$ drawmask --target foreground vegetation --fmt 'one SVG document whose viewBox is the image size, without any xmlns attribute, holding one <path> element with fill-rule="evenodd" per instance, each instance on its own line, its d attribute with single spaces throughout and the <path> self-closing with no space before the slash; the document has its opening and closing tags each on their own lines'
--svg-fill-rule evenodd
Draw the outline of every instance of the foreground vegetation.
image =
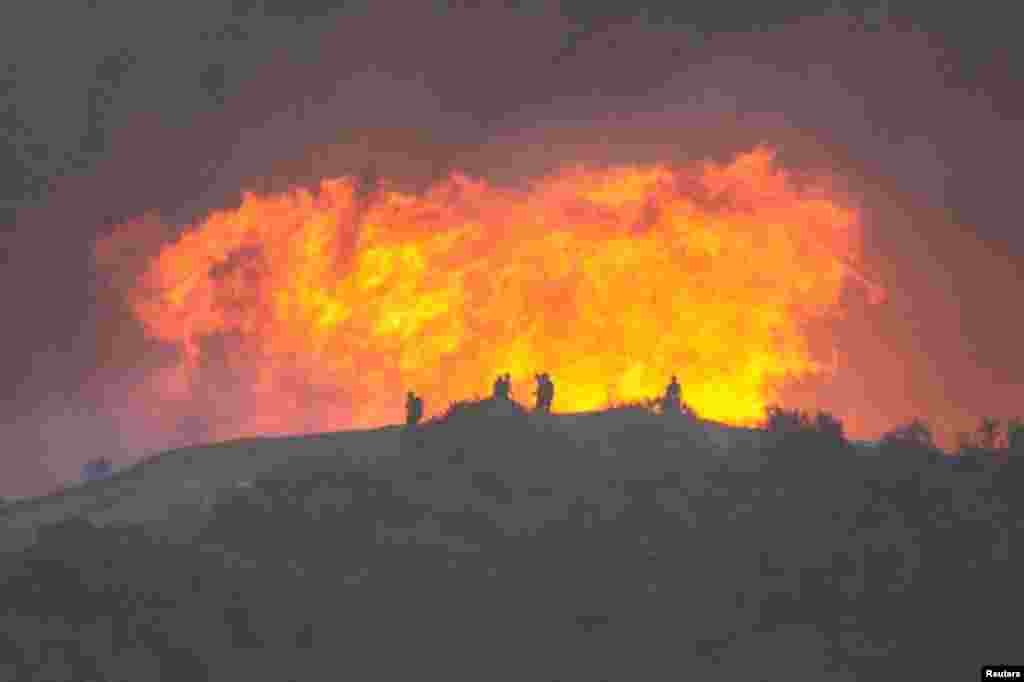
<svg viewBox="0 0 1024 682">
<path fill-rule="evenodd" d="M 973 679 L 980 664 L 1010 660 L 1019 650 L 1020 541 L 1024 518 L 1018 460 L 1000 463 L 980 446 L 953 465 L 944 461 L 920 422 L 889 433 L 877 458 L 856 455 L 836 419 L 775 409 L 767 415 L 768 438 L 756 446 L 742 441 L 725 456 L 715 450 L 703 426 L 690 415 L 666 418 L 644 404 L 622 406 L 563 427 L 511 404 L 487 400 L 455 404 L 446 414 L 403 434 L 403 456 L 360 465 L 342 453 L 334 460 L 283 457 L 278 469 L 245 487 L 223 491 L 205 522 L 172 542 L 141 525 L 97 526 L 78 518 L 45 528 L 35 545 L 18 555 L 0 555 L 0 680 L 405 680 L 671 680 L 748 674 L 754 679 L 894 679 L 893 670 L 912 670 L 923 679 Z"/>
</svg>

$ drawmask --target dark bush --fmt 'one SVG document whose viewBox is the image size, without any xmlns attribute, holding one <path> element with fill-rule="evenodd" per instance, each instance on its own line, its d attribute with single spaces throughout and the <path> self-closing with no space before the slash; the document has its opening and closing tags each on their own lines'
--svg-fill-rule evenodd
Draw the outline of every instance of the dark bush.
<svg viewBox="0 0 1024 682">
<path fill-rule="evenodd" d="M 529 416 L 529 411 L 517 402 L 503 399 L 487 398 L 488 399 L 458 401 L 451 403 L 443 414 L 428 421 L 427 424 L 453 424 L 466 425 L 479 420 L 486 420 L 496 417 L 516 417 L 525 418 Z"/>
<path fill-rule="evenodd" d="M 783 435 L 814 430 L 814 426 L 809 416 L 806 412 L 796 409 L 787 410 L 775 404 L 766 408 L 765 428 L 769 433 Z"/>
<path fill-rule="evenodd" d="M 102 480 L 110 477 L 112 473 L 112 464 L 110 460 L 104 457 L 100 457 L 89 460 L 82 465 L 81 474 L 82 481 Z"/>
<path fill-rule="evenodd" d="M 837 444 L 844 444 L 847 442 L 845 437 L 843 425 L 841 421 L 830 413 L 822 411 L 818 413 L 815 422 L 815 429 L 823 438 L 830 442 Z"/>
<path fill-rule="evenodd" d="M 901 449 L 915 451 L 930 451 L 935 449 L 934 439 L 930 428 L 925 421 L 919 418 L 915 419 L 884 434 L 881 440 L 881 447 L 889 449 Z"/>
</svg>

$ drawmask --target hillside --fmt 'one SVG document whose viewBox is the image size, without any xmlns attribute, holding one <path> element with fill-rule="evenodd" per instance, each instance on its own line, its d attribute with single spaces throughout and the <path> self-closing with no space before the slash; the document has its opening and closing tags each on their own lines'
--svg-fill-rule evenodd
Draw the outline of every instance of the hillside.
<svg viewBox="0 0 1024 682">
<path fill-rule="evenodd" d="M 317 459 L 328 458 L 335 467 L 339 461 L 355 466 L 401 455 L 401 426 L 281 438 L 254 438 L 179 449 L 158 454 L 118 472 L 108 480 L 71 483 L 57 493 L 14 501 L 6 509 L 7 518 L 0 532 L 0 551 L 17 550 L 33 540 L 35 527 L 80 515 L 100 525 L 120 521 L 172 526 L 193 522 L 198 512 L 206 511 L 218 493 L 279 468 L 287 462 L 314 464 Z M 549 415 L 547 424 L 577 440 L 607 446 L 606 433 L 622 427 L 622 420 L 594 419 L 600 413 L 569 413 Z M 755 445 L 763 432 L 759 430 L 728 426 L 704 421 L 701 427 L 715 447 L 712 454 L 725 455 L 743 445 Z"/>
<path fill-rule="evenodd" d="M 636 408 L 546 418 L 498 408 L 484 400 L 410 432 L 396 427 L 295 438 L 253 439 L 169 452 L 102 480 L 9 506 L 4 515 L 3 599 L 8 606 L 0 646 L 0 679 L 393 680 L 420 677 L 461 680 L 649 680 L 744 676 L 748 679 L 887 679 L 910 664 L 926 679 L 972 678 L 982 663 L 1012 659 L 1019 643 L 1003 617 L 1019 603 L 1021 507 L 1016 494 L 1017 467 L 958 471 L 927 453 L 860 450 L 801 434 L 787 437 L 683 419 L 668 420 Z"/>
</svg>

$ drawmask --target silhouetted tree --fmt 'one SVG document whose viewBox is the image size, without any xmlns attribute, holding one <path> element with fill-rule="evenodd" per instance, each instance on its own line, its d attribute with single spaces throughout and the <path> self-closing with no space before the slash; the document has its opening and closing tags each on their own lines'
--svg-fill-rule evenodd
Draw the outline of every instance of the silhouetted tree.
<svg viewBox="0 0 1024 682">
<path fill-rule="evenodd" d="M 999 420 L 991 417 L 983 417 L 979 425 L 978 430 L 981 446 L 988 450 L 994 450 L 996 446 L 997 440 L 999 433 Z"/>
<path fill-rule="evenodd" d="M 1024 451 L 1024 421 L 1019 418 L 1014 418 L 1009 420 L 1006 431 L 1007 445 L 1011 452 L 1018 453 Z"/>
</svg>

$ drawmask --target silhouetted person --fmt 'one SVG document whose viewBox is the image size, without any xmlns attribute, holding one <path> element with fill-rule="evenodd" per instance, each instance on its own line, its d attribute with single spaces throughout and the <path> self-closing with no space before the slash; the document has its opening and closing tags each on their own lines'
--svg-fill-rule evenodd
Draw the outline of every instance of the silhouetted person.
<svg viewBox="0 0 1024 682">
<path fill-rule="evenodd" d="M 536 410 L 546 412 L 550 412 L 551 405 L 554 393 L 554 387 L 552 382 L 548 373 L 536 374 L 537 388 L 536 393 L 537 397 L 536 406 Z"/>
<path fill-rule="evenodd" d="M 672 375 L 670 384 L 666 388 L 665 395 L 663 399 L 663 408 L 665 412 L 669 412 L 676 413 L 681 412 L 681 387 L 675 375 Z"/>
<path fill-rule="evenodd" d="M 510 395 L 510 377 L 509 373 L 504 375 L 499 375 L 495 381 L 494 386 L 494 397 L 500 399 L 509 399 Z"/>
<path fill-rule="evenodd" d="M 406 409 L 407 411 L 407 426 L 414 426 L 419 422 L 423 415 L 423 405 L 422 398 L 418 397 L 410 390 L 407 395 Z"/>
</svg>

